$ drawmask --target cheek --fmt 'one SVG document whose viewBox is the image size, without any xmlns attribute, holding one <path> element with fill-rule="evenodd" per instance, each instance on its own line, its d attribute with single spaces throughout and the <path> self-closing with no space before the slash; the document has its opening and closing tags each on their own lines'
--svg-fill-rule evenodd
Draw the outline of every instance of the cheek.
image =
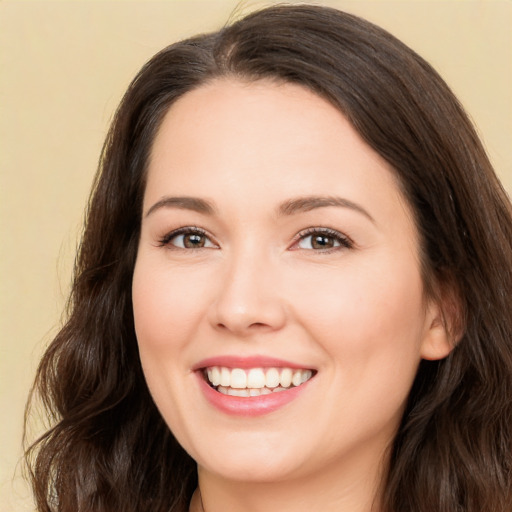
<svg viewBox="0 0 512 512">
<path fill-rule="evenodd" d="M 198 325 L 200 316 L 203 309 L 204 295 L 198 285 L 202 280 L 198 277 L 192 280 L 177 269 L 170 271 L 157 266 L 153 267 L 140 258 L 135 268 L 132 287 L 132 298 L 136 333 L 141 355 L 147 352 L 153 353 L 157 356 L 181 350 Z"/>
<path fill-rule="evenodd" d="M 200 300 L 205 293 L 178 269 L 169 270 L 169 266 L 159 261 L 155 263 L 144 252 L 137 261 L 134 272 L 132 286 L 132 299 L 136 334 L 141 362 L 146 381 L 154 401 L 168 425 L 172 427 L 173 432 L 182 439 L 187 439 L 187 431 L 184 420 L 187 416 L 186 407 L 182 398 L 182 391 L 187 388 L 193 376 L 190 371 L 191 353 L 191 339 L 195 338 L 204 301 Z"/>
<path fill-rule="evenodd" d="M 386 370 L 403 366 L 408 368 L 408 375 L 415 371 L 419 356 L 419 350 L 424 329 L 423 295 L 421 278 L 414 262 L 399 265 L 392 261 L 383 259 L 378 263 L 354 266 L 348 265 L 336 272 L 319 270 L 314 274 L 310 273 L 302 282 L 301 290 L 294 290 L 295 306 L 300 312 L 296 316 L 301 319 L 303 325 L 332 358 L 352 362 L 352 368 L 377 372 L 381 376 Z"/>
</svg>

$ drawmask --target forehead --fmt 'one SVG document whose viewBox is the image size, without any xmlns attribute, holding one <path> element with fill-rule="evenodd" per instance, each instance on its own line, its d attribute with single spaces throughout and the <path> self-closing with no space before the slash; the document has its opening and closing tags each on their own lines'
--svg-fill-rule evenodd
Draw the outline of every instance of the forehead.
<svg viewBox="0 0 512 512">
<path fill-rule="evenodd" d="M 165 116 L 153 144 L 145 200 L 157 201 L 163 194 L 205 196 L 217 201 L 241 201 L 242 205 L 256 198 L 272 204 L 288 196 L 337 194 L 348 195 L 351 199 L 382 203 L 383 208 L 402 199 L 394 172 L 388 164 L 362 140 L 342 113 L 318 95 L 299 85 L 264 81 L 249 83 L 224 79 L 213 82 L 185 94 L 173 104 Z"/>
</svg>

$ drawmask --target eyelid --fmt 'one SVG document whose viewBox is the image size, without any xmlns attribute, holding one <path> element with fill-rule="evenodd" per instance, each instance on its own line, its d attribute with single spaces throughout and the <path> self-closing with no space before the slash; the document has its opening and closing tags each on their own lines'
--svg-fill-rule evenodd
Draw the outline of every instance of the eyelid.
<svg viewBox="0 0 512 512">
<path fill-rule="evenodd" d="M 213 238 L 207 231 L 202 228 L 195 226 L 183 226 L 167 233 L 158 240 L 158 247 L 172 247 L 173 250 L 184 250 L 188 251 L 202 249 L 209 249 L 212 247 L 187 248 L 183 248 L 175 246 L 170 243 L 172 239 L 180 235 L 185 234 L 198 234 L 207 238 L 214 246 L 218 247 L 218 245 Z"/>
<path fill-rule="evenodd" d="M 354 242 L 346 235 L 338 231 L 331 228 L 317 226 L 302 230 L 293 238 L 293 242 L 290 248 L 292 250 L 305 250 L 315 252 L 326 253 L 346 249 L 354 248 Z M 183 226 L 167 233 L 158 240 L 159 247 L 172 247 L 173 250 L 184 250 L 188 251 L 202 249 L 209 249 L 213 247 L 183 248 L 170 244 L 171 240 L 176 237 L 183 234 L 198 234 L 207 238 L 211 244 L 218 248 L 218 244 L 210 234 L 202 228 L 195 226 Z M 297 246 L 299 242 L 314 234 L 327 236 L 333 238 L 340 243 L 339 245 L 328 249 L 304 249 Z"/>
<path fill-rule="evenodd" d="M 303 250 L 321 253 L 328 253 L 330 252 L 353 248 L 355 244 L 350 237 L 338 231 L 331 228 L 317 226 L 315 227 L 311 227 L 301 231 L 294 237 L 292 247 L 291 245 L 291 250 Z M 326 249 L 304 249 L 297 247 L 298 243 L 308 237 L 315 234 L 331 237 L 339 241 L 340 245 L 338 246 Z"/>
</svg>

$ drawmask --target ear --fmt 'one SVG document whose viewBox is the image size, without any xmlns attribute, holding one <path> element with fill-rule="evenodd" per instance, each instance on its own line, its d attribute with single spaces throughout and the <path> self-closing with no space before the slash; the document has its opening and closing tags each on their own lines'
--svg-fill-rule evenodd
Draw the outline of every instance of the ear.
<svg viewBox="0 0 512 512">
<path fill-rule="evenodd" d="M 422 341 L 420 354 L 423 359 L 430 360 L 438 360 L 447 357 L 453 348 L 445 321 L 441 312 L 436 303 L 429 306 L 426 317 L 425 329 L 426 331 L 423 337 Z M 434 308 L 438 311 L 433 311 Z"/>
<path fill-rule="evenodd" d="M 464 330 L 461 311 L 462 307 L 458 295 L 451 286 L 446 286 L 440 292 L 437 298 L 428 299 L 425 321 L 425 333 L 422 341 L 420 354 L 423 359 L 430 360 L 438 360 L 447 357 L 459 341 L 463 334 Z"/>
</svg>

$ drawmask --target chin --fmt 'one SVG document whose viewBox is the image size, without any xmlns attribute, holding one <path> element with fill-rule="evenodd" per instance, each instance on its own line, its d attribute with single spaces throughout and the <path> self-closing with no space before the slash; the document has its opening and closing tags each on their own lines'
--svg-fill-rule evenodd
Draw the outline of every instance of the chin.
<svg viewBox="0 0 512 512">
<path fill-rule="evenodd" d="M 231 444 L 230 448 L 216 450 L 214 454 L 210 450 L 202 456 L 194 454 L 199 467 L 210 473 L 216 474 L 224 479 L 242 482 L 273 482 L 291 479 L 302 473 L 307 464 L 308 457 L 304 457 L 304 452 L 298 448 L 289 450 L 281 448 L 277 449 L 273 443 L 261 442 L 243 446 Z M 218 448 L 223 447 L 217 444 Z"/>
<path fill-rule="evenodd" d="M 226 480 L 238 482 L 255 483 L 273 483 L 295 478 L 298 469 L 294 470 L 292 465 L 282 460 L 277 461 L 269 458 L 263 461 L 259 458 L 256 460 L 232 461 L 228 461 L 221 464 L 211 464 L 203 468 L 210 473 L 216 474 L 220 477 Z"/>
</svg>

